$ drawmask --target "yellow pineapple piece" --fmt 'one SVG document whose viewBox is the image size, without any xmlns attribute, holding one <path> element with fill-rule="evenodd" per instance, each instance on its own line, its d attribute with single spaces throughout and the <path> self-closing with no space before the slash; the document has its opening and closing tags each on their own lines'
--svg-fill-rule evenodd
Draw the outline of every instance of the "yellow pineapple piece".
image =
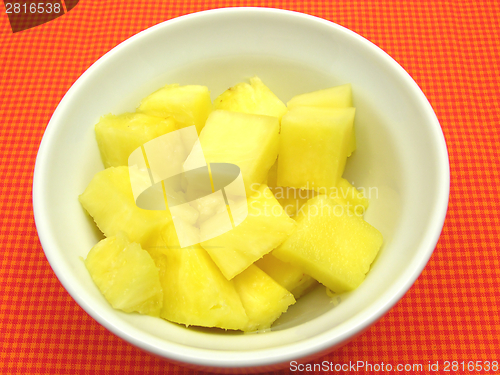
<svg viewBox="0 0 500 375">
<path fill-rule="evenodd" d="M 360 191 L 345 179 L 341 178 L 337 186 L 333 188 L 328 189 L 326 194 L 329 198 L 336 199 L 340 201 L 347 206 L 349 210 L 359 216 L 363 216 L 369 204 L 369 200 L 365 197 L 364 193 Z M 321 190 L 320 192 L 322 195 L 323 193 Z"/>
<path fill-rule="evenodd" d="M 305 106 L 329 108 L 345 108 L 353 106 L 352 95 L 352 89 L 351 84 L 346 84 L 329 88 L 308 93 L 298 95 L 292 98 L 287 104 L 288 109 L 300 106 Z M 356 148 L 356 140 L 354 128 L 352 134 L 349 145 L 348 157 L 349 157 Z"/>
<path fill-rule="evenodd" d="M 143 250 L 138 243 L 130 243 L 126 235 L 121 232 L 116 235 L 102 240 L 91 249 L 85 261 L 85 265 L 95 283 L 106 299 L 114 308 L 128 312 L 135 312 L 155 316 L 159 316 L 163 301 L 163 294 L 157 267 L 147 251 Z"/>
<path fill-rule="evenodd" d="M 164 134 L 174 131 L 176 129 L 174 120 L 170 118 L 164 118 L 137 113 L 125 113 L 117 116 L 110 114 L 103 116 L 95 127 L 96 137 L 101 155 L 105 168 L 121 166 L 127 166 L 129 155 L 137 148 L 149 141 Z"/>
<path fill-rule="evenodd" d="M 267 181 L 270 189 L 287 214 L 292 217 L 296 214 L 307 201 L 317 195 L 326 195 L 330 198 L 341 200 L 350 210 L 358 215 L 363 216 L 369 204 L 369 200 L 363 195 L 365 194 L 357 189 L 344 178 L 340 178 L 337 186 L 330 188 L 319 188 L 317 192 L 310 190 L 297 189 L 289 187 L 285 187 L 277 186 L 277 173 L 278 161 L 269 170 Z"/>
<path fill-rule="evenodd" d="M 163 232 L 164 247 L 159 246 L 148 249 L 160 270 L 160 279 L 163 290 L 164 299 L 160 317 L 179 324 L 227 329 L 240 330 L 247 326 L 248 319 L 239 296 L 232 282 L 226 279 L 204 249 L 198 245 L 181 248 L 173 225 L 168 225 Z M 186 223 L 185 228 L 190 226 Z"/>
<path fill-rule="evenodd" d="M 230 88 L 217 97 L 214 102 L 214 109 L 226 110 L 245 113 L 278 117 L 280 119 L 286 113 L 287 109 L 283 102 L 257 77 L 250 78 L 250 84 L 243 82 L 236 85 Z"/>
<path fill-rule="evenodd" d="M 308 107 L 295 107 L 287 112 L 282 118 L 278 161 L 277 182 L 278 186 L 285 186 L 308 190 L 317 190 L 322 187 L 328 188 L 336 186 L 343 173 L 348 153 L 349 143 L 352 132 L 355 108 L 332 109 Z"/>
<path fill-rule="evenodd" d="M 206 120 L 212 109 L 212 105 L 210 97 L 210 92 L 206 86 L 192 85 L 181 86 L 178 84 L 171 84 L 163 87 L 142 100 L 137 112 L 144 113 L 160 117 L 173 117 L 177 124 L 178 129 L 194 125 L 199 134 L 203 128 Z"/>
<path fill-rule="evenodd" d="M 353 106 L 352 97 L 352 88 L 350 83 L 342 85 L 294 96 L 287 104 L 288 109 L 300 106 L 308 106 L 330 108 L 345 108 Z"/>
<path fill-rule="evenodd" d="M 271 189 L 275 197 L 283 208 L 286 213 L 291 217 L 295 216 L 297 213 L 306 202 L 317 194 L 312 190 L 297 189 L 289 187 L 283 187 L 279 186 Z"/>
<path fill-rule="evenodd" d="M 248 199 L 247 205 L 248 209 L 248 216 L 238 226 L 216 237 L 201 243 L 202 247 L 205 248 L 227 279 L 231 279 L 283 242 L 295 229 L 295 221 L 288 217 L 274 197 L 272 193 L 266 185 L 262 184 Z M 217 227 L 220 221 L 219 217 L 215 216 L 204 223 L 201 227 L 201 231 Z"/>
<path fill-rule="evenodd" d="M 380 232 L 357 215 L 349 214 L 347 207 L 339 201 L 320 195 L 308 201 L 296 217 L 297 223 L 297 229 L 286 241 L 273 251 L 273 255 L 281 260 L 303 268 L 306 273 L 336 293 L 353 290 L 360 285 L 369 269 L 383 242 Z"/>
<path fill-rule="evenodd" d="M 271 189 L 275 197 L 289 216 L 294 217 L 308 200 L 318 195 L 326 195 L 330 198 L 339 200 L 352 212 L 359 216 L 363 216 L 369 204 L 369 200 L 364 196 L 363 192 L 359 191 L 344 178 L 340 178 L 337 186 L 328 189 L 324 188 L 319 188 L 317 192 L 313 190 L 306 190 L 287 187 L 275 187 Z"/>
<path fill-rule="evenodd" d="M 184 165 L 185 170 L 195 169 L 199 164 L 199 160 L 204 160 L 208 163 L 230 163 L 239 167 L 242 175 L 247 197 L 252 193 L 252 184 L 257 185 L 265 181 L 269 170 L 275 161 L 278 153 L 279 141 L 279 122 L 276 117 L 257 115 L 218 110 L 211 113 L 199 138 L 200 143 L 193 148 Z"/>
<path fill-rule="evenodd" d="M 275 257 L 271 252 L 259 260 L 254 264 L 257 266 L 279 284 L 294 295 L 295 299 L 297 299 L 303 295 L 311 287 L 316 284 L 316 281 L 311 277 L 305 274 L 302 269 L 287 262 L 284 262 Z"/>
<path fill-rule="evenodd" d="M 140 179 L 145 178 L 135 169 L 124 166 L 119 167 L 111 167 L 97 173 L 93 178 L 83 193 L 79 197 L 79 201 L 94 220 L 99 229 L 108 237 L 116 235 L 120 231 L 124 231 L 132 242 L 138 242 L 145 248 L 151 240 L 164 226 L 172 220 L 168 210 L 147 210 L 137 207 L 132 190 L 130 177 Z"/>
<path fill-rule="evenodd" d="M 278 161 L 276 161 L 269 171 L 267 179 L 267 184 L 274 196 L 283 208 L 289 217 L 293 217 L 306 201 L 315 195 L 314 191 L 277 186 L 277 173 Z"/>
<path fill-rule="evenodd" d="M 244 271 L 235 277 L 233 280 L 236 290 L 240 297 L 249 320 L 247 324 L 243 329 L 245 331 L 251 331 L 268 329 L 277 318 L 288 309 L 288 307 L 296 302 L 294 296 L 255 265 L 251 265 Z"/>
</svg>

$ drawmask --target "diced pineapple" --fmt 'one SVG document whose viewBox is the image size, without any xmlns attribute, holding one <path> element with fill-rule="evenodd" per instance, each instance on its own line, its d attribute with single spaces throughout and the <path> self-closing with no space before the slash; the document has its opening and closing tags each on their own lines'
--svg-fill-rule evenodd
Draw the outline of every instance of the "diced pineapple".
<svg viewBox="0 0 500 375">
<path fill-rule="evenodd" d="M 163 302 L 163 294 L 157 267 L 147 251 L 143 250 L 138 243 L 130 243 L 126 235 L 121 232 L 116 235 L 102 240 L 90 250 L 85 261 L 85 265 L 95 283 L 104 296 L 113 307 L 128 312 L 136 312 L 159 317 Z"/>
<path fill-rule="evenodd" d="M 135 169 L 124 166 L 120 167 L 111 167 L 97 173 L 93 178 L 83 193 L 79 196 L 79 200 L 82 205 L 93 218 L 99 229 L 108 237 L 116 235 L 120 231 L 125 232 L 131 241 L 139 243 L 146 248 L 148 244 L 165 225 L 171 221 L 171 216 L 167 210 L 145 210 L 137 207 L 132 191 L 130 176 L 141 180 L 143 176 Z"/>
<path fill-rule="evenodd" d="M 280 285 L 264 272 L 255 265 L 252 265 L 233 279 L 236 290 L 240 297 L 249 320 L 247 324 L 243 329 L 245 331 L 263 330 L 269 328 L 278 317 L 288 309 L 288 307 L 296 302 L 292 294 Z"/>
<path fill-rule="evenodd" d="M 263 184 L 247 199 L 248 215 L 244 221 L 233 229 L 211 239 L 201 243 L 221 270 L 227 279 L 231 279 L 244 270 L 257 260 L 279 245 L 294 231 L 296 223 L 283 210 L 267 186 Z M 212 228 L 217 227 L 220 219 L 216 216 L 202 224 L 201 231 L 203 232 L 205 227 Z"/>
<path fill-rule="evenodd" d="M 204 125 L 206 120 L 212 109 L 212 105 L 210 97 L 210 92 L 206 86 L 192 85 L 181 86 L 177 84 L 171 84 L 163 87 L 142 100 L 141 104 L 136 111 L 160 117 L 173 117 L 179 128 L 195 125 L 199 135 Z"/>
<path fill-rule="evenodd" d="M 345 108 L 353 106 L 352 95 L 352 88 L 350 83 L 338 86 L 299 95 L 292 98 L 287 104 L 288 110 L 298 106 L 305 106 L 329 108 Z M 356 140 L 354 128 L 352 134 L 350 141 L 348 155 L 349 157 L 356 148 Z"/>
<path fill-rule="evenodd" d="M 206 195 L 196 200 L 192 200 L 189 204 L 193 207 L 199 212 L 199 223 L 201 223 L 212 217 L 218 213 L 217 211 L 220 207 L 220 201 L 212 194 Z M 224 207 L 225 212 L 227 212 L 225 205 Z"/>
<path fill-rule="evenodd" d="M 352 107 L 352 88 L 350 83 L 342 85 L 294 96 L 287 104 L 288 109 L 300 106 L 307 106 L 331 108 L 341 108 Z"/>
<path fill-rule="evenodd" d="M 252 193 L 251 188 L 253 184 L 259 184 L 265 181 L 269 170 L 275 161 L 278 153 L 279 141 L 279 122 L 277 118 L 269 116 L 256 115 L 219 110 L 211 113 L 199 138 L 201 148 L 195 146 L 184 164 L 184 170 L 194 169 L 204 157 L 207 163 L 231 163 L 239 167 L 242 175 L 247 197 Z"/>
<path fill-rule="evenodd" d="M 296 107 L 289 111 L 282 119 L 278 162 L 277 186 L 285 186 L 309 190 L 317 190 L 322 187 L 327 188 L 336 186 L 344 170 L 348 152 L 349 142 L 352 132 L 355 108 L 331 109 L 308 107 Z"/>
<path fill-rule="evenodd" d="M 317 192 L 313 190 L 306 190 L 287 187 L 275 187 L 271 189 L 275 197 L 289 216 L 294 217 L 308 200 L 318 195 L 326 195 L 331 198 L 340 200 L 350 211 L 360 216 L 363 216 L 370 203 L 363 193 L 359 191 L 344 178 L 340 178 L 337 186 L 328 189 L 324 188 L 319 188 Z"/>
<path fill-rule="evenodd" d="M 307 275 L 308 276 L 303 278 L 299 284 L 290 291 L 294 296 L 296 300 L 297 299 L 301 297 L 319 285 L 319 283 L 313 278 Z M 291 263 L 287 263 L 285 264 L 289 264 Z"/>
<path fill-rule="evenodd" d="M 361 284 L 383 242 L 380 232 L 360 217 L 349 212 L 341 202 L 320 195 L 308 201 L 297 216 L 297 229 L 282 245 L 273 251 L 273 255 L 282 260 L 303 268 L 306 273 L 311 276 L 334 292 L 339 293 L 355 289 Z"/>
<path fill-rule="evenodd" d="M 96 136 L 106 170 L 97 173 L 79 199 L 107 238 L 98 243 L 88 254 L 85 264 L 99 289 L 114 308 L 162 317 L 179 324 L 248 331 L 265 330 L 318 280 L 336 294 L 356 288 L 362 282 L 383 242 L 380 232 L 361 219 L 369 201 L 342 176 L 346 159 L 356 147 L 351 85 L 345 85 L 296 96 L 288 102 L 288 109 L 257 76 L 227 90 L 215 100 L 213 113 L 208 87 L 168 85 L 144 99 L 136 113 L 104 116 L 96 126 Z M 129 157 L 135 149 L 136 153 L 129 168 Z"/>
<path fill-rule="evenodd" d="M 274 196 L 283 208 L 286 213 L 292 218 L 304 203 L 305 204 L 308 200 L 314 196 L 314 191 L 310 191 L 288 187 L 277 186 L 277 173 L 278 161 L 276 161 L 268 172 L 267 183 Z"/>
<path fill-rule="evenodd" d="M 302 269 L 287 262 L 284 262 L 275 257 L 271 252 L 259 260 L 254 264 L 257 266 L 272 278 L 279 284 L 294 295 L 295 299 L 297 299 L 303 295 L 307 290 L 317 282 L 311 277 L 305 274 Z"/>
<path fill-rule="evenodd" d="M 360 216 L 363 216 L 369 204 L 369 200 L 364 196 L 363 192 L 358 191 L 356 188 L 345 179 L 341 178 L 339 182 L 337 187 L 329 189 L 329 198 L 337 199 L 347 206 L 349 210 Z"/>
<path fill-rule="evenodd" d="M 205 250 L 198 245 L 181 248 L 173 225 L 169 225 L 163 232 L 164 246 L 148 249 L 160 270 L 160 279 L 163 290 L 164 301 L 160 316 L 170 321 L 186 325 L 213 327 L 228 329 L 240 330 L 247 326 L 248 319 L 239 296 L 232 281 L 228 281 L 222 274 Z"/>
<path fill-rule="evenodd" d="M 282 187 L 278 186 L 271 189 L 275 197 L 288 215 L 291 217 L 295 216 L 296 214 L 306 202 L 317 194 L 312 190 L 297 189 L 288 187 Z"/>
<path fill-rule="evenodd" d="M 257 77 L 250 78 L 250 84 L 243 82 L 236 85 L 230 88 L 217 97 L 214 102 L 214 108 L 216 109 L 247 113 L 252 114 L 274 116 L 280 118 L 286 113 L 287 109 L 283 102 Z"/>
<path fill-rule="evenodd" d="M 121 166 L 127 166 L 129 155 L 137 148 L 149 141 L 162 135 L 176 130 L 175 123 L 171 118 L 164 118 L 137 113 L 125 113 L 117 116 L 110 114 L 103 116 L 95 127 L 96 137 L 101 155 L 105 168 Z"/>
<path fill-rule="evenodd" d="M 268 175 L 268 184 L 275 197 L 289 216 L 293 217 L 308 200 L 319 194 L 326 195 L 330 198 L 336 199 L 340 199 L 350 210 L 358 215 L 363 216 L 370 202 L 366 197 L 344 178 L 340 178 L 337 186 L 330 188 L 321 188 L 316 192 L 312 190 L 294 189 L 296 188 L 277 186 L 277 161 L 271 168 Z"/>
<path fill-rule="evenodd" d="M 307 201 L 307 199 L 296 198 L 290 197 L 292 198 L 283 198 L 279 197 L 279 193 L 275 193 L 276 187 L 273 191 L 273 192 L 277 198 L 278 201 L 283 208 L 287 215 L 293 218 L 300 209 Z M 295 189 L 293 190 L 301 191 L 303 191 L 299 189 Z"/>
</svg>

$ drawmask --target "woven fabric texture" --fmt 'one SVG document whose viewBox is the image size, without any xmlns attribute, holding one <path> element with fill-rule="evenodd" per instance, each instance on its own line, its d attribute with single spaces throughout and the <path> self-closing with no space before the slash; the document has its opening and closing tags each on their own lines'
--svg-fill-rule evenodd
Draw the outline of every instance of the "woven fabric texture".
<svg viewBox="0 0 500 375">
<path fill-rule="evenodd" d="M 439 361 L 441 370 L 445 361 L 456 362 L 500 361 L 500 322 L 498 304 L 500 298 L 499 207 L 500 91 L 500 8 L 496 1 L 399 1 L 377 0 L 336 2 L 317 0 L 305 3 L 292 0 L 217 0 L 145 2 L 126 0 L 81 0 L 72 10 L 62 17 L 37 27 L 13 33 L 4 6 L 0 7 L 0 209 L 0 374 L 193 374 L 193 370 L 171 364 L 141 351 L 118 338 L 97 323 L 79 307 L 60 284 L 46 259 L 37 236 L 31 202 L 33 171 L 38 148 L 49 119 L 66 91 L 91 64 L 116 45 L 140 31 L 171 18 L 202 10 L 232 6 L 261 6 L 294 10 L 324 18 L 353 30 L 382 48 L 405 68 L 420 86 L 434 108 L 446 138 L 451 163 L 451 191 L 448 214 L 440 240 L 427 266 L 412 288 L 390 312 L 363 334 L 345 346 L 317 360 L 343 364 L 360 361 L 391 364 L 423 364 L 425 374 L 429 365 Z M 461 366 L 455 373 L 500 373 L 496 371 L 463 370 Z"/>
</svg>

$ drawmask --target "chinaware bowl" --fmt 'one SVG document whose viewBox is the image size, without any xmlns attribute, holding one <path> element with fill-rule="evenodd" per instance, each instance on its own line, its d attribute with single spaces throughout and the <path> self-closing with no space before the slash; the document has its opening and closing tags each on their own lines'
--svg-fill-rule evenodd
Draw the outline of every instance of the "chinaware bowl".
<svg viewBox="0 0 500 375">
<path fill-rule="evenodd" d="M 379 319 L 403 296 L 423 270 L 437 243 L 446 214 L 449 192 L 449 163 L 445 141 L 437 118 L 425 96 L 407 72 L 382 50 L 356 33 L 326 20 L 290 11 L 262 8 L 226 8 L 192 14 L 169 20 L 141 32 L 120 44 L 95 62 L 75 83 L 60 102 L 48 125 L 39 149 L 34 173 L 33 200 L 35 219 L 40 241 L 52 268 L 62 284 L 79 305 L 98 322 L 122 339 L 152 354 L 193 368 L 224 372 L 255 372 L 293 366 L 316 359 L 359 335 Z M 256 75 L 285 103 L 294 95 L 351 82 L 356 112 L 355 124 L 358 148 L 349 159 L 344 176 L 367 194 L 371 202 L 364 218 L 382 232 L 384 243 L 364 282 L 354 291 L 335 296 L 328 295 L 323 287 L 318 287 L 300 299 L 268 331 L 250 334 L 182 326 L 157 318 L 113 310 L 95 286 L 82 261 L 90 249 L 102 236 L 79 204 L 78 198 L 96 172 L 103 169 L 93 128 L 103 114 L 134 111 L 142 98 L 168 83 L 208 85 L 213 99 L 230 86 Z"/>
</svg>

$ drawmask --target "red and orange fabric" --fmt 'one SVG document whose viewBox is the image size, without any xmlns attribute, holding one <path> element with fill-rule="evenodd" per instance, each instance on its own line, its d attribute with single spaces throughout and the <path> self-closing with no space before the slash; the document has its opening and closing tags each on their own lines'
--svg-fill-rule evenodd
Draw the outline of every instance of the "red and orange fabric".
<svg viewBox="0 0 500 375">
<path fill-rule="evenodd" d="M 498 304 L 500 297 L 500 196 L 500 90 L 500 9 L 496 1 L 355 1 L 337 2 L 314 0 L 306 3 L 289 0 L 274 1 L 222 0 L 139 2 L 128 0 L 80 0 L 70 12 L 52 21 L 36 27 L 13 33 L 5 7 L 0 5 L 0 245 L 0 373 L 5 374 L 136 374 L 195 373 L 144 353 L 111 334 L 86 314 L 65 291 L 50 268 L 39 242 L 33 218 L 31 199 L 33 169 L 39 144 L 51 115 L 65 93 L 80 75 L 102 55 L 127 38 L 155 24 L 187 13 L 227 6 L 261 6 L 288 9 L 315 15 L 340 24 L 360 34 L 384 49 L 408 71 L 426 94 L 441 123 L 449 151 L 451 167 L 451 194 L 448 214 L 440 240 L 425 270 L 404 298 L 382 319 L 365 333 L 345 346 L 318 360 L 341 364 L 360 361 L 376 364 L 423 364 L 424 374 L 438 360 L 441 372 L 447 360 L 452 373 L 499 373 L 491 370 L 453 371 L 452 362 L 500 361 L 500 315 Z"/>
</svg>

